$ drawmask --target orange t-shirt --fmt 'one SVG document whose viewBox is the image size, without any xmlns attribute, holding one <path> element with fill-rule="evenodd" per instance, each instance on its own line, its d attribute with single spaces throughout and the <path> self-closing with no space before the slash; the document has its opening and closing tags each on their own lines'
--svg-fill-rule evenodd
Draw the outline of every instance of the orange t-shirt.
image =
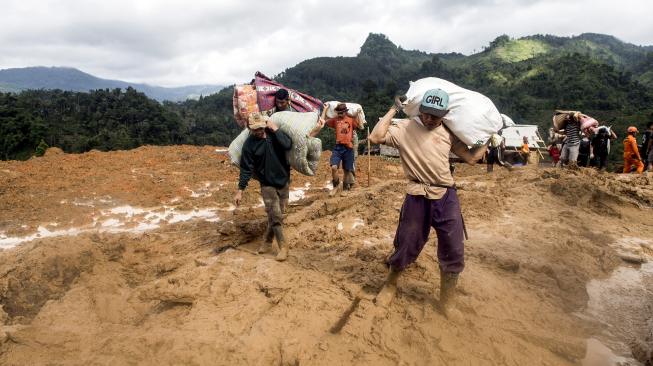
<svg viewBox="0 0 653 366">
<path fill-rule="evenodd" d="M 521 151 L 524 153 L 528 153 L 530 152 L 529 145 L 528 143 L 524 143 L 522 146 Z"/>
<path fill-rule="evenodd" d="M 629 158 L 629 159 L 634 155 L 639 157 L 639 153 L 636 140 L 634 136 L 630 135 L 628 135 L 624 141 L 624 158 Z"/>
<path fill-rule="evenodd" d="M 355 119 L 347 115 L 341 118 L 337 117 L 332 118 L 326 121 L 326 125 L 330 127 L 335 129 L 336 137 L 336 143 L 344 145 L 349 148 L 353 148 L 352 140 L 353 138 L 353 132 L 354 128 L 358 128 L 358 121 Z"/>
</svg>

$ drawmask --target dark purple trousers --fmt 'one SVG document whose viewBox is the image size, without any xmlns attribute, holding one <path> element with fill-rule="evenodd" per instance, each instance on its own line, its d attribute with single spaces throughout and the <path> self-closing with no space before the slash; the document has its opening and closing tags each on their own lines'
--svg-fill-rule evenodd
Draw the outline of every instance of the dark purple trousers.
<svg viewBox="0 0 653 366">
<path fill-rule="evenodd" d="M 459 273 L 463 271 L 464 265 L 464 231 L 460 205 L 455 188 L 448 188 L 446 193 L 441 199 L 435 200 L 428 199 L 424 196 L 412 195 L 406 195 L 401 211 L 399 222 L 394 241 L 394 251 L 387 262 L 394 270 L 402 270 L 416 260 L 428 239 L 431 226 L 436 230 L 438 242 L 437 253 L 440 269 L 445 272 Z"/>
</svg>

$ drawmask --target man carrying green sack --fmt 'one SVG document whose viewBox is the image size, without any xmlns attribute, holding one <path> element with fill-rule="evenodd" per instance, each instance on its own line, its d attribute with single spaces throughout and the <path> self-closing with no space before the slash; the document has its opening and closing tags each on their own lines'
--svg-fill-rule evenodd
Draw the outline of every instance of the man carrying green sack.
<svg viewBox="0 0 653 366">
<path fill-rule="evenodd" d="M 258 251 L 259 255 L 271 250 L 273 238 L 276 238 L 279 250 L 275 260 L 282 261 L 287 259 L 289 249 L 282 230 L 283 213 L 288 202 L 289 194 L 290 166 L 286 158 L 286 152 L 292 148 L 292 141 L 288 135 L 279 129 L 277 125 L 266 116 L 258 113 L 254 113 L 249 116 L 248 127 L 251 133 L 243 145 L 240 166 L 240 172 L 238 188 L 234 198 L 235 205 L 239 206 L 242 199 L 242 194 L 252 177 L 260 182 L 262 195 L 268 219 L 264 240 Z"/>
</svg>

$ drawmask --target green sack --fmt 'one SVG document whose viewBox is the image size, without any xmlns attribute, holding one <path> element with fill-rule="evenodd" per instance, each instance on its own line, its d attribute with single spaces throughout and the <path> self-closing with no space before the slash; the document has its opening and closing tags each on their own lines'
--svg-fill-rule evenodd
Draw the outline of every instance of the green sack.
<svg viewBox="0 0 653 366">
<path fill-rule="evenodd" d="M 292 147 L 287 156 L 290 166 L 297 171 L 304 175 L 313 176 L 317 170 L 322 150 L 321 140 L 317 138 L 309 137 L 308 134 L 317 124 L 318 116 L 318 112 L 289 112 L 286 111 L 274 113 L 270 118 L 278 127 L 292 139 Z M 244 129 L 232 142 L 229 147 L 229 153 L 232 163 L 239 166 L 242 153 L 242 147 L 250 133 L 248 129 Z"/>
</svg>

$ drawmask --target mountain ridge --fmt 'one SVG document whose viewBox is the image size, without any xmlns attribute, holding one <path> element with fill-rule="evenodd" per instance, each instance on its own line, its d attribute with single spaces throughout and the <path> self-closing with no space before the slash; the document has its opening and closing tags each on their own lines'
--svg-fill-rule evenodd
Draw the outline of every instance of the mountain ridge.
<svg viewBox="0 0 653 366">
<path fill-rule="evenodd" d="M 215 94 L 225 86 L 208 84 L 200 85 L 192 85 L 177 87 L 164 87 L 151 85 L 143 83 L 134 83 L 125 81 L 100 78 L 72 67 L 60 66 L 33 66 L 21 68 L 10 68 L 0 70 L 0 91 L 17 92 L 30 89 L 58 89 L 70 91 L 85 92 L 89 90 L 123 88 L 131 87 L 161 102 L 165 100 L 174 101 L 182 101 L 188 99 L 196 99 L 201 95 Z"/>
<path fill-rule="evenodd" d="M 395 95 L 405 92 L 412 81 L 431 76 L 442 78 L 488 96 L 501 112 L 511 117 L 516 123 L 535 124 L 547 131 L 551 125 L 551 115 L 555 109 L 580 110 L 613 127 L 621 135 L 630 124 L 644 128 L 647 121 L 653 121 L 653 54 L 648 47 L 627 44 L 611 36 L 595 34 L 567 37 L 536 35 L 514 39 L 501 34 L 482 51 L 468 56 L 458 53 L 432 53 L 416 50 L 408 50 L 396 45 L 383 34 L 370 33 L 357 56 L 319 57 L 305 60 L 276 75 L 274 79 L 290 88 L 300 90 L 323 100 L 354 101 L 364 106 L 370 129 L 385 114 Z M 0 159 L 29 158 L 42 138 L 49 146 L 58 146 L 68 152 L 83 152 L 91 149 L 108 150 L 132 148 L 146 144 L 188 144 L 226 146 L 242 131 L 233 119 L 233 86 L 228 86 L 213 94 L 205 93 L 203 98 L 171 103 L 157 103 L 135 89 L 86 91 L 72 93 L 59 90 L 44 90 L 0 95 L 0 105 L 5 111 L 0 117 Z M 332 131 L 324 128 L 319 136 L 327 150 L 336 144 Z M 613 159 L 620 157 L 621 144 L 615 144 L 612 154 Z M 87 78 L 87 74 L 72 72 L 73 76 Z"/>
</svg>

